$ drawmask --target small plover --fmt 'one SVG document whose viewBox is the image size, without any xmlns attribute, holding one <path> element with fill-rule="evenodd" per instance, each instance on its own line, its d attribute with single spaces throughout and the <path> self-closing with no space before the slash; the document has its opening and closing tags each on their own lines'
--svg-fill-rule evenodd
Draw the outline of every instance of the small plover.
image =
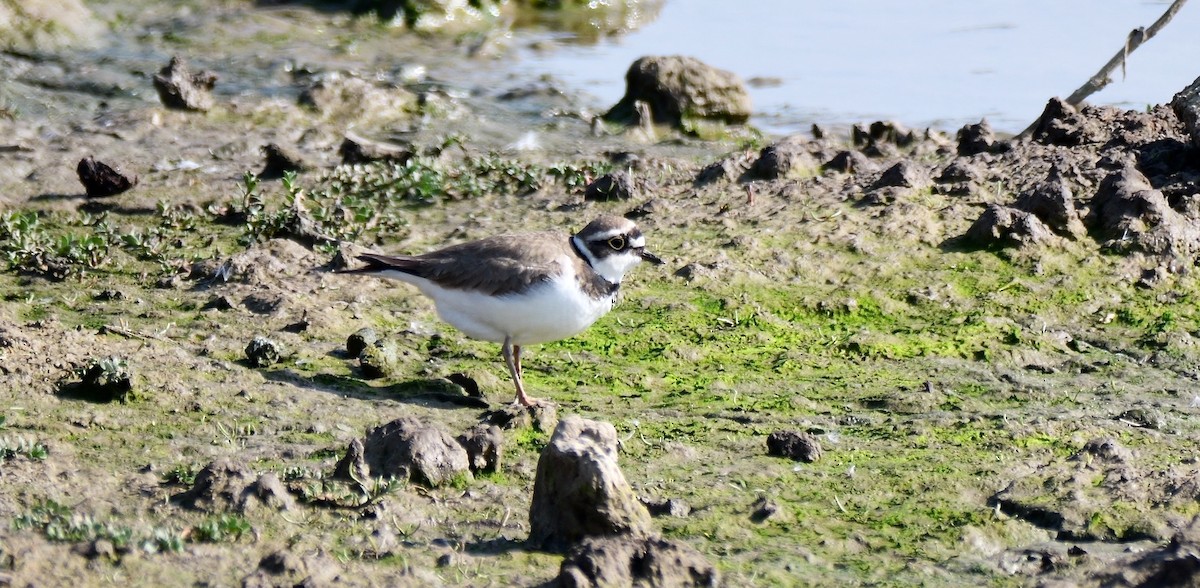
<svg viewBox="0 0 1200 588">
<path fill-rule="evenodd" d="M 521 364 L 521 346 L 560 340 L 583 331 L 612 308 L 625 273 L 644 260 L 660 265 L 663 261 L 645 249 L 645 238 L 634 222 L 618 216 L 601 216 L 570 237 L 553 231 L 502 235 L 464 243 L 418 255 L 404 256 L 365 254 L 357 257 L 368 265 L 346 273 L 360 273 L 395 279 L 412 284 L 434 301 L 439 316 L 469 337 L 501 343 L 503 356 L 516 388 L 516 402 L 529 407 L 539 401 L 525 394 Z"/>
</svg>

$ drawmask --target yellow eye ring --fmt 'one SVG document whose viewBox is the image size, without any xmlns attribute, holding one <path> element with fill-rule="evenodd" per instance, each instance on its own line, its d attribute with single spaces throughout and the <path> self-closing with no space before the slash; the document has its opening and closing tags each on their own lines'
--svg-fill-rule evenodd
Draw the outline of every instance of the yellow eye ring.
<svg viewBox="0 0 1200 588">
<path fill-rule="evenodd" d="M 614 250 L 619 251 L 625 248 L 626 244 L 626 239 L 622 236 L 618 236 L 608 239 L 607 244 Z"/>
</svg>

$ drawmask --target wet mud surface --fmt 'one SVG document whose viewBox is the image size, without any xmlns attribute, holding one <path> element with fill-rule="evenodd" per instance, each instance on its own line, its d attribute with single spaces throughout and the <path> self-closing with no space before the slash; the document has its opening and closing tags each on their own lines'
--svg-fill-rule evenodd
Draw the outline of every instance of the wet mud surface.
<svg viewBox="0 0 1200 588">
<path fill-rule="evenodd" d="M 5 266 L 0 291 L 0 577 L 13 584 L 56 585 L 77 578 L 122 585 L 543 585 L 560 577 L 595 579 L 596 562 L 645 558 L 649 574 L 672 574 L 670 560 L 684 560 L 689 585 L 729 584 L 1146 585 L 1194 574 L 1199 499 L 1196 282 L 1199 158 L 1188 127 L 1168 105 L 1141 112 L 1050 103 L 1030 139 L 996 138 L 984 124 L 951 133 L 883 122 L 792 137 L 762 137 L 743 130 L 709 139 L 646 123 L 626 128 L 600 122 L 554 82 L 504 77 L 500 35 L 417 36 L 332 12 L 221 1 L 212 5 L 106 4 L 94 9 L 113 31 L 101 48 L 0 54 L 10 78 L 0 86 L 0 234 Z M 634 217 L 665 264 L 631 271 L 616 309 L 579 337 L 528 349 L 525 383 L 556 405 L 533 413 L 508 407 L 513 391 L 496 345 L 469 340 L 437 319 L 431 303 L 408 286 L 335 273 L 361 251 L 416 252 L 499 233 L 528 230 L 575 231 L 600 213 Z M 635 513 L 639 535 L 552 552 L 528 543 L 537 466 L 557 421 L 572 414 L 614 425 L 621 473 L 651 519 Z M 156 79 L 185 85 L 162 104 Z M 191 73 L 165 69 L 180 55 Z"/>
</svg>

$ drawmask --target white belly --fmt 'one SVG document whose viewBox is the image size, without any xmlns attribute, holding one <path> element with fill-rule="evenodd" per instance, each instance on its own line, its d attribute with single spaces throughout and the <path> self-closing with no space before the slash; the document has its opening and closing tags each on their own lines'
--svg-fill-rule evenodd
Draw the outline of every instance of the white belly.
<svg viewBox="0 0 1200 588">
<path fill-rule="evenodd" d="M 388 275 L 415 285 L 427 296 L 434 300 L 439 316 L 471 338 L 502 343 L 509 336 L 515 345 L 537 344 L 566 338 L 583 331 L 612 308 L 615 296 L 608 296 L 598 300 L 589 297 L 576 287 L 574 275 L 561 276 L 558 280 L 537 285 L 527 292 L 496 297 L 485 295 L 474 291 L 443 288 L 427 280 L 410 276 Z"/>
<path fill-rule="evenodd" d="M 515 345 L 535 344 L 567 338 L 584 330 L 612 308 L 613 296 L 598 300 L 589 298 L 572 286 L 568 287 L 554 282 L 540 286 L 529 292 L 498 297 L 490 297 L 459 290 L 445 290 L 434 297 L 439 316 L 472 338 L 498 342 L 502 342 L 509 336 Z"/>
</svg>

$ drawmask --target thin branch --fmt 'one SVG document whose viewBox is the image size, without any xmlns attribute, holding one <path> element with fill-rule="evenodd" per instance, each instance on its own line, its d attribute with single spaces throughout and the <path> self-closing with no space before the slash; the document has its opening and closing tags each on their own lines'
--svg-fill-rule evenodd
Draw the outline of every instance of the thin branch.
<svg viewBox="0 0 1200 588">
<path fill-rule="evenodd" d="M 1127 56 L 1158 33 L 1175 15 L 1188 0 L 1175 0 L 1167 10 L 1148 28 L 1137 28 L 1130 32 L 1124 46 L 1091 78 L 1067 98 L 1066 102 L 1073 106 L 1077 105 L 1090 95 L 1102 89 L 1111 82 L 1110 75 L 1118 66 L 1124 69 Z"/>
<path fill-rule="evenodd" d="M 1065 99 L 1066 103 L 1076 106 L 1089 96 L 1107 86 L 1111 81 L 1110 74 L 1120 66 L 1124 77 L 1126 62 L 1129 55 L 1144 43 L 1156 35 L 1181 9 L 1188 0 L 1175 0 L 1159 18 L 1148 27 L 1138 27 L 1129 33 L 1121 49 L 1095 74 Z M 1017 138 L 1024 138 L 1030 135 L 1041 121 L 1040 117 L 1027 128 L 1019 134 Z"/>
</svg>

